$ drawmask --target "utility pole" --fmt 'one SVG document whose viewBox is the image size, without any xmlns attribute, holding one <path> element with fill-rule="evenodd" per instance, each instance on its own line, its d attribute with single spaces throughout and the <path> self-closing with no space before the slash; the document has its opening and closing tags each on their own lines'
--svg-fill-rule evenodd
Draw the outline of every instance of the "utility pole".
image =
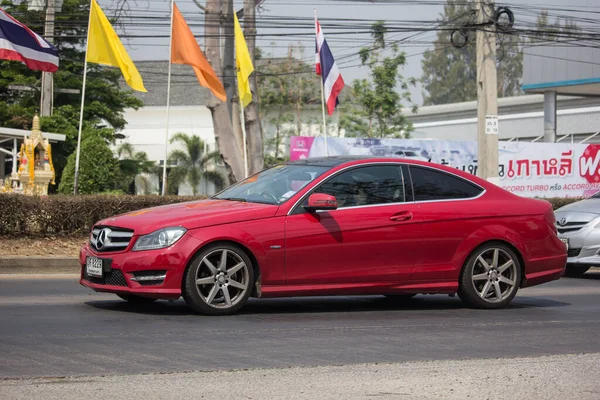
<svg viewBox="0 0 600 400">
<path fill-rule="evenodd" d="M 477 81 L 478 117 L 477 135 L 478 143 L 478 175 L 482 178 L 498 185 L 499 158 L 498 153 L 498 118 L 497 95 L 496 48 L 496 25 L 494 21 L 494 4 L 487 0 L 477 0 L 477 22 L 478 28 L 476 34 Z"/>
<path fill-rule="evenodd" d="M 40 116 L 44 117 L 52 115 L 53 95 L 53 74 L 48 72 L 43 72 L 41 85 Z M 44 34 L 45 39 L 52 43 L 54 42 L 55 26 L 55 13 L 56 5 L 55 0 L 46 0 L 46 12 Z"/>
</svg>

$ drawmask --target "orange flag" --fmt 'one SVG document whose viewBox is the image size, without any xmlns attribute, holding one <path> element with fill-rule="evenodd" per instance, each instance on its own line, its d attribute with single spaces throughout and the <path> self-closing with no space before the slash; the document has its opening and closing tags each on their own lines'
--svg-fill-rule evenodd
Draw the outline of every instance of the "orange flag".
<svg viewBox="0 0 600 400">
<path fill-rule="evenodd" d="M 197 77 L 201 85 L 210 89 L 215 96 L 222 101 L 226 101 L 226 93 L 224 87 L 205 57 L 190 29 L 175 4 L 173 4 L 173 16 L 171 62 L 175 64 L 184 64 L 192 66 Z"/>
</svg>

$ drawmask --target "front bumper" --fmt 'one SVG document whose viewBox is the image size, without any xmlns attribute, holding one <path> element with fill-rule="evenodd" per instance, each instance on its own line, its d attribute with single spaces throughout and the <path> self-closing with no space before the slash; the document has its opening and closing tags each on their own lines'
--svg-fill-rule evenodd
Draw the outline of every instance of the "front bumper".
<svg viewBox="0 0 600 400">
<path fill-rule="evenodd" d="M 559 235 L 562 238 L 568 239 L 569 245 L 567 263 L 569 265 L 594 266 L 600 266 L 600 229 L 597 229 L 592 226 L 589 226 L 581 230 L 573 233 L 567 233 Z"/>
<path fill-rule="evenodd" d="M 197 240 L 188 235 L 184 235 L 179 241 L 169 248 L 164 249 L 133 252 L 129 250 L 111 253 L 97 252 L 87 244 L 80 250 L 79 261 L 81 266 L 80 277 L 80 284 L 99 292 L 106 292 L 118 294 L 131 294 L 146 297 L 169 299 L 178 299 L 181 295 L 181 286 L 186 267 L 197 245 Z M 95 257 L 105 259 L 110 259 L 110 266 L 104 270 L 102 279 L 88 276 L 86 272 L 86 257 Z M 155 282 L 139 281 L 134 280 L 142 274 L 153 275 L 165 275 L 164 280 Z"/>
</svg>

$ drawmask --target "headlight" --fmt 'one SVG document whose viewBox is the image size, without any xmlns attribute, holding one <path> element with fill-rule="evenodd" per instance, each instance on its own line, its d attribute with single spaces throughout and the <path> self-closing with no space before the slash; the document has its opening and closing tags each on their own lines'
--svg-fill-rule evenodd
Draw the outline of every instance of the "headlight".
<svg viewBox="0 0 600 400">
<path fill-rule="evenodd" d="M 172 245 L 180 239 L 184 235 L 187 230 L 182 227 L 172 227 L 159 230 L 144 236 L 139 237 L 134 245 L 132 251 L 136 251 L 156 249 L 166 248 Z"/>
</svg>

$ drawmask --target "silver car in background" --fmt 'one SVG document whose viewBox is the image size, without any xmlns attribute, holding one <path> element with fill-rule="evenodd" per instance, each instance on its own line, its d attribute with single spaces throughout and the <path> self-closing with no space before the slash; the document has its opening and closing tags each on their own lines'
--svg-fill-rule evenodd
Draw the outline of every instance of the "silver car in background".
<svg viewBox="0 0 600 400">
<path fill-rule="evenodd" d="M 590 198 L 564 206 L 555 211 L 558 232 L 560 238 L 568 245 L 568 252 L 567 267 L 564 275 L 573 277 L 580 276 L 586 272 L 590 267 L 600 267 L 600 191 Z"/>
</svg>

